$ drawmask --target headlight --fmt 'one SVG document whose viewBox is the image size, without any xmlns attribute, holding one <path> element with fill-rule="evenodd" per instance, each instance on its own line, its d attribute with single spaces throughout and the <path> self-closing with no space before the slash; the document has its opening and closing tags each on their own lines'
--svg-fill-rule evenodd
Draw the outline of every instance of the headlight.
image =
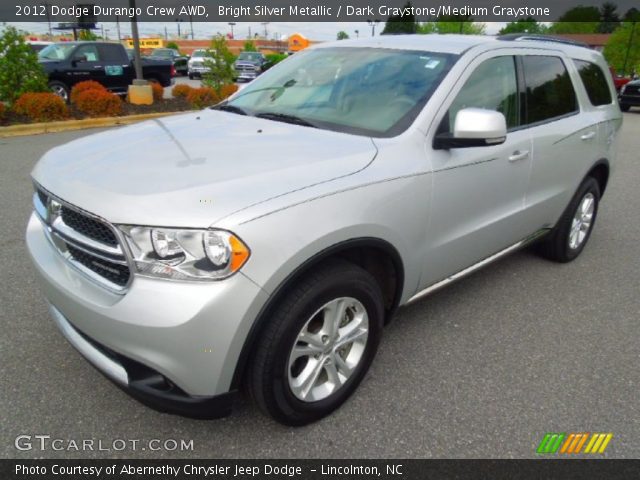
<svg viewBox="0 0 640 480">
<path fill-rule="evenodd" d="M 218 280 L 228 277 L 240 269 L 246 262 L 250 255 L 249 249 L 240 239 L 230 232 L 222 230 L 200 230 L 127 226 L 120 226 L 134 259 L 136 271 L 143 275 L 180 280 Z"/>
<path fill-rule="evenodd" d="M 626 84 L 622 86 L 620 92 L 620 94 L 623 94 L 626 88 Z"/>
</svg>

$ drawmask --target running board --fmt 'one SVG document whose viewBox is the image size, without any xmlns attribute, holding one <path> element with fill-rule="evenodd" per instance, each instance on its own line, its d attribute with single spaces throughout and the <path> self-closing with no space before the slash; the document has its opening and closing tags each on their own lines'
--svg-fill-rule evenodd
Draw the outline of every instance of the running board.
<svg viewBox="0 0 640 480">
<path fill-rule="evenodd" d="M 420 291 L 411 297 L 405 304 L 409 304 L 430 294 L 476 271 L 513 252 L 520 249 L 536 240 L 548 232 L 549 228 L 544 228 L 520 241 L 473 265 L 462 270 L 457 273 L 438 282 Z"/>
</svg>

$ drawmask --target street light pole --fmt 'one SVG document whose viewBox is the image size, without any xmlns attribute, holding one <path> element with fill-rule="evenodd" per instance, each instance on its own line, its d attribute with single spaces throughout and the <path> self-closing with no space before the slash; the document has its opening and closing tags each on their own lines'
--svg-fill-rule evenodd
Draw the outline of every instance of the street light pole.
<svg viewBox="0 0 640 480">
<path fill-rule="evenodd" d="M 230 25 L 231 33 L 231 39 L 234 39 L 234 27 L 236 24 L 236 22 L 228 22 L 229 27 Z"/>
<path fill-rule="evenodd" d="M 140 50 L 140 44 L 137 20 L 135 0 L 129 0 L 129 7 L 133 13 L 133 17 L 131 19 L 131 27 L 133 40 L 134 58 L 134 65 L 136 76 L 136 80 L 140 81 L 140 82 L 144 81 L 142 70 Z"/>
<path fill-rule="evenodd" d="M 380 20 L 367 20 L 367 24 L 372 27 L 372 37 L 376 36 L 375 35 L 375 29 Z"/>
</svg>

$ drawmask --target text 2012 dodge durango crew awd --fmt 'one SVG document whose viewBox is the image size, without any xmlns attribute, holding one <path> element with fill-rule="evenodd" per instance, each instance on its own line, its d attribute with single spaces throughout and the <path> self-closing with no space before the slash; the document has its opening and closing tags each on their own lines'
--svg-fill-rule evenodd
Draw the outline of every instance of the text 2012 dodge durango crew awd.
<svg viewBox="0 0 640 480">
<path fill-rule="evenodd" d="M 92 135 L 49 151 L 33 170 L 35 210 L 27 226 L 27 243 L 55 321 L 66 338 L 98 369 L 132 395 L 158 409 L 198 417 L 215 417 L 229 412 L 234 393 L 244 386 L 261 409 L 281 422 L 297 426 L 321 418 L 343 403 L 359 384 L 373 360 L 385 324 L 398 308 L 532 241 L 544 256 L 563 263 L 578 257 L 588 241 L 615 160 L 615 141 L 622 119 L 611 78 L 599 52 L 547 39 L 420 35 L 373 38 L 318 45 L 289 58 L 216 107 Z"/>
</svg>

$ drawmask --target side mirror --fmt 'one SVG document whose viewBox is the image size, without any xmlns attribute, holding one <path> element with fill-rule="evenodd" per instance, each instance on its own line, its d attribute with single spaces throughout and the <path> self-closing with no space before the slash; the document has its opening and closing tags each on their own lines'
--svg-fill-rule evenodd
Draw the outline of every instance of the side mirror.
<svg viewBox="0 0 640 480">
<path fill-rule="evenodd" d="M 507 133 L 506 124 L 506 120 L 503 114 L 496 111 L 477 108 L 465 108 L 458 112 L 455 119 L 453 134 L 449 133 L 438 134 L 434 139 L 433 148 L 438 149 L 464 148 L 473 147 L 497 145 L 505 142 Z"/>
</svg>

